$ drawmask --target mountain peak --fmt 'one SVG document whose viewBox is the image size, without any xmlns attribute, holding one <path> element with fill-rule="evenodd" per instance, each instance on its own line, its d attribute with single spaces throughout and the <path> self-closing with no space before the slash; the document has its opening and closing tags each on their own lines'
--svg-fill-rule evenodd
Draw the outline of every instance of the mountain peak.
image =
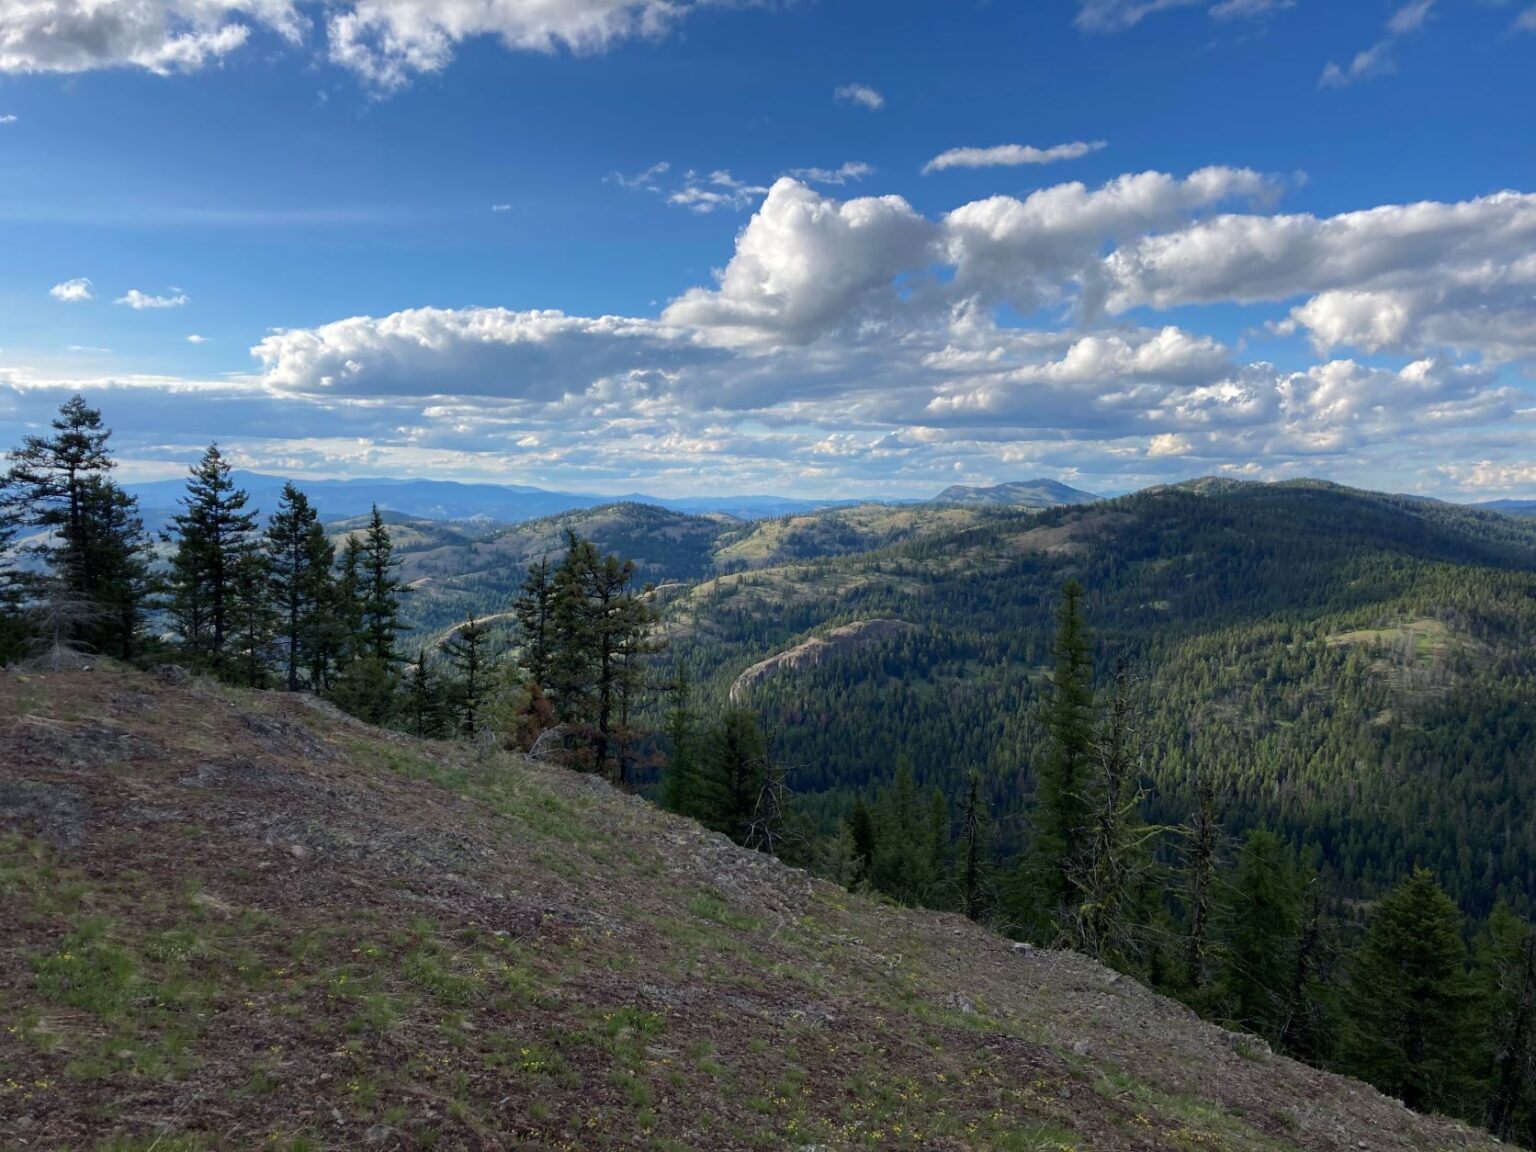
<svg viewBox="0 0 1536 1152">
<path fill-rule="evenodd" d="M 931 502 L 974 505 L 988 505 L 1042 509 L 1095 502 L 1102 497 L 1047 478 L 1010 482 L 990 487 L 951 486 L 940 493 Z"/>
</svg>

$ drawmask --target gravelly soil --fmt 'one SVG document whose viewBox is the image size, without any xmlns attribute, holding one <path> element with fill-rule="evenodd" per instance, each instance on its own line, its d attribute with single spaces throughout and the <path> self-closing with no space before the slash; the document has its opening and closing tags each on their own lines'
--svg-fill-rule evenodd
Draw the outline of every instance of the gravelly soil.
<svg viewBox="0 0 1536 1152">
<path fill-rule="evenodd" d="M 101 666 L 89 672 L 0 676 L 0 1148 L 245 1148 L 1004 1149 L 1465 1149 L 1497 1146 L 1467 1127 L 1414 1115 L 1367 1087 L 1287 1061 L 1076 955 L 1023 949 L 957 917 L 895 910 L 819 882 L 581 775 L 459 745 L 423 743 L 367 727 L 313 701 Z"/>
</svg>

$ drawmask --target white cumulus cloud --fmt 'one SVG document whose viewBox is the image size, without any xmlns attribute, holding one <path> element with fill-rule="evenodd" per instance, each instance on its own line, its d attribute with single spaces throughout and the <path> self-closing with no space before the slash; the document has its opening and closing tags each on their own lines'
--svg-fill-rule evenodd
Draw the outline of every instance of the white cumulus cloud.
<svg viewBox="0 0 1536 1152">
<path fill-rule="evenodd" d="M 850 319 L 862 302 L 883 303 L 897 274 L 925 264 L 937 231 L 899 196 L 871 197 L 839 202 L 820 195 L 793 179 L 780 178 L 738 239 L 735 254 L 720 276 L 717 289 L 693 289 L 674 302 L 663 315 L 669 323 L 709 330 L 723 341 L 781 340 L 801 344 Z"/>
<path fill-rule="evenodd" d="M 55 285 L 50 289 L 49 293 L 54 299 L 65 302 L 84 302 L 94 299 L 93 286 L 90 278 L 80 277 L 64 281 Z"/>
<path fill-rule="evenodd" d="M 660 36 L 697 3 L 693 0 L 353 0 L 331 10 L 327 18 L 330 59 L 384 90 L 399 88 L 418 75 L 440 71 L 450 62 L 459 43 L 481 37 L 493 37 L 510 49 L 550 53 L 562 48 L 579 53 L 601 52 L 622 39 Z"/>
<path fill-rule="evenodd" d="M 69 388 L 134 389 L 119 426 L 122 445 L 198 445 L 237 426 L 243 462 L 271 468 L 482 475 L 582 490 L 770 488 L 853 494 L 936 491 L 941 478 L 1050 474 L 1103 478 L 1113 488 L 1206 472 L 1264 476 L 1317 474 L 1411 487 L 1454 459 L 1514 466 L 1529 455 L 1521 416 L 1531 405 L 1518 376 L 1536 363 L 1536 196 L 1511 192 L 1455 204 L 1388 205 L 1324 218 L 1275 211 L 1276 182 L 1246 168 L 1208 168 L 1185 175 L 1134 172 L 1095 186 L 1068 182 L 1021 197 L 993 197 L 926 215 L 898 196 L 848 196 L 787 177 L 775 182 L 720 256 L 722 271 L 646 318 L 483 308 L 419 308 L 273 332 L 256 346 L 253 376 L 207 383 L 149 378 L 44 381 L 0 368 L 0 409 L 21 420 Z M 1240 307 L 1282 337 L 1273 363 L 1201 327 L 1209 306 L 1227 331 Z M 729 195 L 744 180 L 694 175 L 692 186 Z"/>
<path fill-rule="evenodd" d="M 418 75 L 440 71 L 450 63 L 459 44 L 478 38 L 494 38 L 511 50 L 598 52 L 623 39 L 662 35 L 692 9 L 721 0 L 341 0 L 325 5 L 289 0 L 17 0 L 0 5 L 0 72 L 81 72 L 100 68 L 135 67 L 159 74 L 193 72 L 216 64 L 249 44 L 256 33 L 275 35 L 295 46 L 306 42 L 323 16 L 325 51 L 333 63 L 350 70 L 381 92 L 401 88 Z"/>
<path fill-rule="evenodd" d="M 81 72 L 99 68 L 135 67 L 159 74 L 196 71 L 220 60 L 245 45 L 256 26 L 297 44 L 308 23 L 291 0 L 25 0 L 0 5 L 0 72 Z"/>
<path fill-rule="evenodd" d="M 1104 303 L 1112 314 L 1147 305 L 1158 309 L 1231 301 L 1247 304 L 1311 297 L 1290 311 L 1290 324 L 1308 329 L 1320 350 L 1338 347 L 1416 352 L 1447 346 L 1498 360 L 1521 359 L 1536 350 L 1536 195 L 1505 192 L 1464 202 L 1391 205 L 1324 218 L 1307 215 L 1226 215 L 1132 242 L 1107 255 L 1102 264 Z"/>
</svg>

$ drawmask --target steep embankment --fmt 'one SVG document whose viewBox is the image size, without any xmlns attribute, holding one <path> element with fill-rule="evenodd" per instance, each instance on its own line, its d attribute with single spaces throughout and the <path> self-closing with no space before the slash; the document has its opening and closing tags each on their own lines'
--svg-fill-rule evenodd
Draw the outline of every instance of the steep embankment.
<svg viewBox="0 0 1536 1152">
<path fill-rule="evenodd" d="M 8 1148 L 467 1148 L 1290 1149 L 1460 1149 L 1492 1146 L 1459 1126 L 1416 1117 L 1365 1087 L 1277 1058 L 1086 960 L 1021 948 L 956 917 L 894 910 L 815 881 L 581 776 L 461 745 L 421 743 L 366 727 L 303 699 L 164 680 L 103 666 L 87 674 L 0 676 L 0 1146 Z"/>
</svg>

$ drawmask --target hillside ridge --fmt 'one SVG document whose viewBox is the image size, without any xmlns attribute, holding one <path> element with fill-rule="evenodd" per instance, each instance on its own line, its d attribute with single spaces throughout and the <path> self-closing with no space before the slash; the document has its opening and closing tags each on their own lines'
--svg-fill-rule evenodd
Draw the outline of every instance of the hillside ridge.
<svg viewBox="0 0 1536 1152">
<path fill-rule="evenodd" d="M 1020 947 L 955 915 L 893 909 L 793 870 L 588 777 L 469 745 L 425 742 L 370 727 L 306 697 L 235 690 L 170 671 L 157 677 L 101 662 L 89 673 L 0 675 L 0 892 L 17 925 L 0 940 L 2 1119 L 13 1146 L 181 1150 L 223 1147 L 1117 1149 L 1443 1149 L 1497 1146 L 1465 1126 L 1416 1116 L 1367 1087 L 1285 1060 L 1080 956 Z"/>
</svg>

